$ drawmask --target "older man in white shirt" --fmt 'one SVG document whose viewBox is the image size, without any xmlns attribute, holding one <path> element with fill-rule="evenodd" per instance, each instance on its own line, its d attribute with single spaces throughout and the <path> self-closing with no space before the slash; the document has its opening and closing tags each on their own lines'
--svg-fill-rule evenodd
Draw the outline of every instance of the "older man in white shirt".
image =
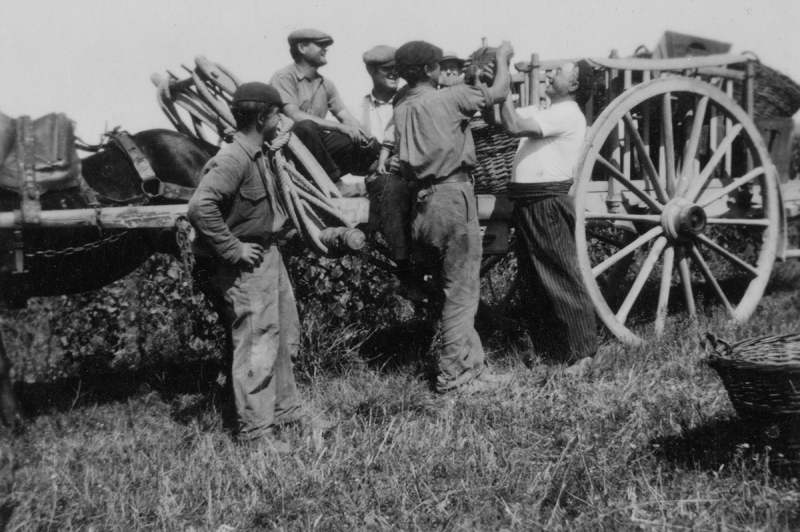
<svg viewBox="0 0 800 532">
<path fill-rule="evenodd" d="M 591 94 L 593 83 L 592 67 L 586 61 L 572 62 L 567 61 L 548 74 L 546 94 L 552 100 L 549 108 L 528 107 L 516 110 L 509 98 L 502 110 L 502 123 L 510 134 L 522 139 L 513 163 L 511 181 L 508 186 L 508 198 L 515 202 L 514 218 L 521 247 L 520 265 L 532 285 L 531 317 L 538 328 L 534 337 L 534 345 L 550 356 L 581 369 L 589 366 L 598 348 L 593 306 L 579 270 L 574 240 L 575 210 L 570 192 L 586 130 L 586 122 L 580 108 Z"/>
</svg>

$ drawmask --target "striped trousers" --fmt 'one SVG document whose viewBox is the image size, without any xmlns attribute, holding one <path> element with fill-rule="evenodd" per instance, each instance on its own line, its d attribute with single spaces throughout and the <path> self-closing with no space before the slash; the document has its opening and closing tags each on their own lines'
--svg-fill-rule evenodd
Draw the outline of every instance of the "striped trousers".
<svg viewBox="0 0 800 532">
<path fill-rule="evenodd" d="M 526 308 L 529 312 L 528 318 L 533 328 L 532 332 L 534 347 L 541 354 L 569 364 L 581 358 L 595 355 L 597 348 L 597 334 L 593 304 L 580 274 L 574 237 L 575 223 L 575 211 L 572 196 L 560 195 L 543 199 L 515 201 L 514 218 L 517 231 L 522 294 L 528 302 Z"/>
</svg>

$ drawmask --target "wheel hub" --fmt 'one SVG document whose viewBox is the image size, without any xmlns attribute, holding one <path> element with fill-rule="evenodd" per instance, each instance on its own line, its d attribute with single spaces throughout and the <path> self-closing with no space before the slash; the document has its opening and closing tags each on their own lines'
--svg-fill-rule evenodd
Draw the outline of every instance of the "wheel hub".
<svg viewBox="0 0 800 532">
<path fill-rule="evenodd" d="M 668 237 L 674 241 L 685 241 L 702 233 L 705 229 L 707 223 L 707 219 L 705 211 L 697 205 L 684 198 L 674 198 L 667 203 L 662 213 L 661 223 L 665 233 Z"/>
</svg>

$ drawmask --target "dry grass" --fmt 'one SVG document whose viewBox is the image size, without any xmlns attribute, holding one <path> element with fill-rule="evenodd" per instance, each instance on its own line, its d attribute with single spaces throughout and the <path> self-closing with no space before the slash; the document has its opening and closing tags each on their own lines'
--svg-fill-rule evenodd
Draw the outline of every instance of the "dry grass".
<svg viewBox="0 0 800 532">
<path fill-rule="evenodd" d="M 406 355 L 387 360 L 374 355 L 382 340 L 398 345 L 391 331 L 375 331 L 362 342 L 323 341 L 317 334 L 304 356 L 303 393 L 311 405 L 339 423 L 326 438 L 292 429 L 284 434 L 296 451 L 286 458 L 237 446 L 224 425 L 213 369 L 144 375 L 117 375 L 112 391 L 97 380 L 39 383 L 37 393 L 55 394 L 47 401 L 38 401 L 32 387 L 22 389 L 28 408 L 40 408 L 22 437 L 2 432 L 0 472 L 14 479 L 5 507 L 15 506 L 8 530 L 323 530 L 792 530 L 800 527 L 800 484 L 795 477 L 769 466 L 775 456 L 759 434 L 738 422 L 718 377 L 703 363 L 698 335 L 708 327 L 726 339 L 794 331 L 800 322 L 800 274 L 795 263 L 780 268 L 758 312 L 748 324 L 735 327 L 713 312 L 697 323 L 671 323 L 671 335 L 634 350 L 607 339 L 602 343 L 601 365 L 582 378 L 572 378 L 534 358 L 527 365 L 524 344 L 495 339 L 488 343 L 494 364 L 517 374 L 515 382 L 497 394 L 450 398 L 432 395 L 424 378 L 429 365 L 417 356 L 426 340 L 413 326 L 404 329 Z"/>
</svg>

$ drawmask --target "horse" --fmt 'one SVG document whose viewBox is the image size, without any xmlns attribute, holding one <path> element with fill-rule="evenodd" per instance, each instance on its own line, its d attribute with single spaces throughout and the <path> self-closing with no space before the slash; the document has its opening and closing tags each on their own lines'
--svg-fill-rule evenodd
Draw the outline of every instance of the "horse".
<svg viewBox="0 0 800 532">
<path fill-rule="evenodd" d="M 18 274 L 13 266 L 0 263 L 0 303 L 12 308 L 21 308 L 29 298 L 71 294 L 98 289 L 126 276 L 156 252 L 177 252 L 176 240 L 163 237 L 171 230 L 154 229 L 104 230 L 100 227 L 40 228 L 25 226 L 22 231 L 24 272 Z M 156 179 L 143 182 L 140 172 L 121 141 L 108 141 L 98 151 L 82 160 L 82 175 L 87 187 L 75 187 L 44 192 L 40 198 L 42 210 L 81 209 L 139 204 L 158 205 L 187 203 L 187 197 L 199 182 L 202 168 L 218 148 L 180 133 L 162 129 L 144 130 L 128 137 L 147 161 Z M 10 380 L 10 364 L 0 335 L 0 420 L 4 425 L 20 428 L 24 420 Z M 0 212 L 10 212 L 19 207 L 20 199 L 18 192 L 0 189 Z M 183 191 L 182 197 L 171 199 L 146 188 L 154 183 L 174 184 L 173 189 Z M 0 247 L 6 247 L 6 257 L 12 256 L 12 241 L 0 241 Z"/>
</svg>

